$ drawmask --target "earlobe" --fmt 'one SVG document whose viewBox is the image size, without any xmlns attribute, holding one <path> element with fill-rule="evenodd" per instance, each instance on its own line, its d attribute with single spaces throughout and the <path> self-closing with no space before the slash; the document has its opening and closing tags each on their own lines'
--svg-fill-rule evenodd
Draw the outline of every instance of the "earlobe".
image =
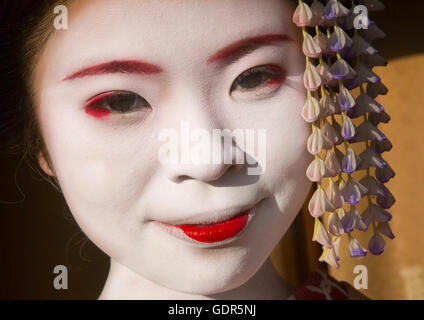
<svg viewBox="0 0 424 320">
<path fill-rule="evenodd" d="M 49 165 L 42 151 L 40 151 L 38 155 L 38 158 L 39 164 L 41 168 L 46 174 L 50 176 L 54 176 L 54 174 Z"/>
</svg>

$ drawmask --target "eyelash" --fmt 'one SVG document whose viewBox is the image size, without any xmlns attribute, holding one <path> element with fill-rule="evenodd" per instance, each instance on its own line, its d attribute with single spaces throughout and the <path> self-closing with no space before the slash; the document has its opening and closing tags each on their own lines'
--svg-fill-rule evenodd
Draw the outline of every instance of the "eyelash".
<svg viewBox="0 0 424 320">
<path fill-rule="evenodd" d="M 250 94 L 253 93 L 255 97 L 267 95 L 276 90 L 285 80 L 286 74 L 283 68 L 273 65 L 264 65 L 252 68 L 245 71 L 236 78 L 233 82 L 230 89 L 230 95 L 234 98 L 251 98 Z M 110 91 L 98 95 L 90 99 L 84 108 L 86 113 L 97 118 L 102 118 L 111 113 L 129 113 L 137 111 L 141 109 L 151 109 L 150 105 L 144 98 L 137 94 L 129 91 Z"/>
<path fill-rule="evenodd" d="M 236 78 L 231 87 L 230 92 L 230 96 L 237 89 L 243 93 L 249 92 L 256 91 L 255 96 L 261 96 L 266 95 L 275 90 L 283 83 L 286 77 L 286 74 L 284 69 L 278 66 L 272 65 L 265 65 L 252 68 L 244 72 Z M 249 80 L 253 81 L 254 86 L 250 87 L 248 82 L 248 86 L 243 87 L 243 81 Z M 259 74 L 260 78 L 254 79 L 258 76 Z M 258 95 L 258 89 L 261 89 Z"/>
<path fill-rule="evenodd" d="M 107 115 L 111 113 L 129 113 L 137 111 L 140 109 L 149 109 L 152 107 L 150 105 L 144 98 L 137 94 L 129 91 L 110 91 L 98 95 L 88 101 L 88 102 L 84 108 L 87 113 L 93 116 L 98 118 L 102 118 Z"/>
</svg>

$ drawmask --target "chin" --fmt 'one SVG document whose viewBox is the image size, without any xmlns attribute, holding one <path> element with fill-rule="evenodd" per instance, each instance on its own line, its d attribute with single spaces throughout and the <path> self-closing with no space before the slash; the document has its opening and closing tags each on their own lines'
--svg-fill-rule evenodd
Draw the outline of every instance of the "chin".
<svg viewBox="0 0 424 320">
<path fill-rule="evenodd" d="M 251 265 L 244 265 L 234 261 L 230 264 L 232 265 L 225 268 L 220 268 L 210 267 L 206 269 L 198 270 L 193 276 L 193 273 L 184 273 L 176 281 L 172 279 L 160 279 L 163 281 L 160 284 L 173 290 L 189 294 L 206 295 L 212 295 L 219 294 L 236 288 L 247 282 L 256 272 L 261 267 L 252 263 Z"/>
<path fill-rule="evenodd" d="M 143 261 L 131 261 L 135 266 L 133 269 L 137 274 L 160 286 L 179 292 L 198 295 L 212 295 L 217 294 L 237 288 L 247 282 L 260 268 L 267 258 L 265 254 L 261 257 L 256 248 L 246 247 L 233 247 L 222 249 L 214 249 L 207 251 L 189 251 L 179 255 L 179 259 L 168 258 L 176 248 L 167 252 L 162 252 L 161 257 L 149 255 L 151 258 Z"/>
</svg>

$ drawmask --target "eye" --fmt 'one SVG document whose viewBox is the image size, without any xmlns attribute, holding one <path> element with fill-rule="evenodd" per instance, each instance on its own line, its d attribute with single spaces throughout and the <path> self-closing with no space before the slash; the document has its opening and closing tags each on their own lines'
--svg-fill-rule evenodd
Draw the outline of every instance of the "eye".
<svg viewBox="0 0 424 320">
<path fill-rule="evenodd" d="M 285 70 L 279 66 L 269 65 L 261 66 L 250 69 L 244 72 L 236 78 L 232 85 L 230 90 L 230 94 L 234 97 L 240 97 L 253 94 L 255 96 L 260 96 L 265 95 L 273 91 L 279 87 L 284 81 L 286 76 Z"/>
<path fill-rule="evenodd" d="M 85 108 L 86 112 L 92 115 L 97 117 L 101 117 L 106 115 L 110 113 L 128 113 L 150 108 L 151 108 L 150 104 L 142 97 L 135 93 L 127 91 L 111 91 L 104 93 L 100 94 L 89 100 Z"/>
</svg>

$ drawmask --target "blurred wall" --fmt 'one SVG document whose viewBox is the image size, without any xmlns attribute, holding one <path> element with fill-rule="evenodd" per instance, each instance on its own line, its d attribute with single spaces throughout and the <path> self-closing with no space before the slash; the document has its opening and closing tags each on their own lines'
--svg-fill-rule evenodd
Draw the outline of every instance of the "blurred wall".
<svg viewBox="0 0 424 320">
<path fill-rule="evenodd" d="M 336 279 L 343 280 L 353 283 L 354 276 L 353 271 L 355 265 L 360 264 L 364 265 L 368 268 L 369 286 L 368 290 L 361 291 L 372 299 L 424 299 L 424 235 L 422 231 L 424 224 L 424 211 L 420 201 L 424 196 L 424 132 L 424 128 L 421 122 L 424 117 L 424 91 L 422 87 L 424 83 L 424 53 L 392 59 L 387 67 L 375 69 L 389 89 L 389 94 L 378 99 L 390 115 L 392 119 L 389 123 L 381 125 L 382 130 L 392 142 L 394 146 L 391 151 L 383 154 L 384 158 L 392 167 L 397 176 L 386 185 L 396 197 L 396 203 L 389 211 L 393 216 L 390 224 L 396 239 L 390 240 L 385 238 L 387 246 L 384 253 L 380 256 L 373 256 L 369 254 L 363 259 L 350 259 L 346 249 L 342 257 L 342 268 L 330 271 Z M 357 231 L 358 239 L 365 247 L 371 235 L 370 231 L 364 234 Z M 344 240 L 341 247 L 346 248 L 347 244 Z"/>
</svg>

